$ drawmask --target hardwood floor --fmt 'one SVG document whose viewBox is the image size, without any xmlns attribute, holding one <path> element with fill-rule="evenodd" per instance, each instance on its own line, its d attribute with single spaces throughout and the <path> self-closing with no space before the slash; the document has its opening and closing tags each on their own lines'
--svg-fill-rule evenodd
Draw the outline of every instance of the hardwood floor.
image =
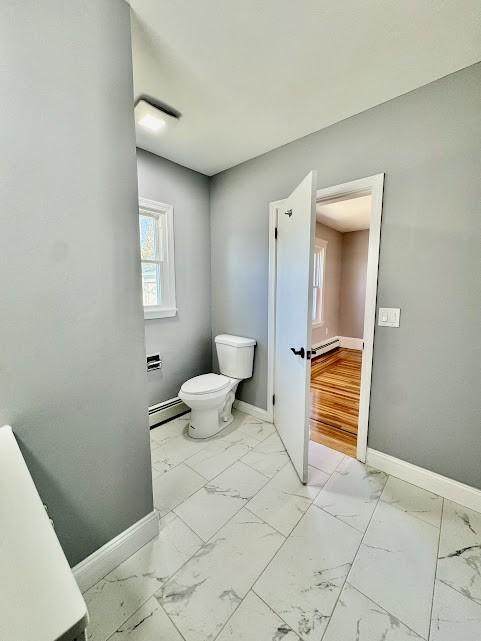
<svg viewBox="0 0 481 641">
<path fill-rule="evenodd" d="M 311 377 L 311 439 L 332 448 L 352 456 L 356 456 L 357 427 L 358 421 L 362 352 L 343 348 L 339 348 L 317 358 L 312 362 Z"/>
</svg>

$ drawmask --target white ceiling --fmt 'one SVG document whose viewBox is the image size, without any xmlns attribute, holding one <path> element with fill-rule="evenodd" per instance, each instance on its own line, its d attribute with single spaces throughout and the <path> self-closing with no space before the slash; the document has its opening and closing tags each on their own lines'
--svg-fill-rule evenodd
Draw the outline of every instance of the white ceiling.
<svg viewBox="0 0 481 641">
<path fill-rule="evenodd" d="M 357 197 L 347 198 L 327 203 L 323 202 L 316 205 L 316 215 L 317 221 L 340 232 L 348 232 L 369 229 L 370 224 L 371 204 L 371 195 L 366 195 Z"/>
<path fill-rule="evenodd" d="M 183 115 L 177 125 L 158 136 L 138 133 L 138 145 L 181 164 L 210 175 L 395 97 L 481 60 L 481 1 L 475 0 L 257 0 L 130 0 L 132 10 L 132 32 L 135 97 L 146 94 L 178 110 Z"/>
</svg>

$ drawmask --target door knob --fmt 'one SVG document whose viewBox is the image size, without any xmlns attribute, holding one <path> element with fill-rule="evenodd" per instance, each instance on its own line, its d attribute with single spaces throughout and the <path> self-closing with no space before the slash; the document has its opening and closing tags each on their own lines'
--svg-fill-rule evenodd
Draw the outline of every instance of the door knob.
<svg viewBox="0 0 481 641">
<path fill-rule="evenodd" d="M 301 348 L 297 350 L 294 348 L 290 348 L 292 352 L 296 355 L 302 356 L 300 357 L 303 358 L 305 357 L 305 351 L 303 347 L 301 347 Z"/>
</svg>

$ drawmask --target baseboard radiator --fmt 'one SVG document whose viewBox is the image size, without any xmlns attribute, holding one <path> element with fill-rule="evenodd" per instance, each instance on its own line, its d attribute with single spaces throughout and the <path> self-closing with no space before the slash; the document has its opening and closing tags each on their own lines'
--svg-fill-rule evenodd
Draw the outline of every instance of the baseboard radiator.
<svg viewBox="0 0 481 641">
<path fill-rule="evenodd" d="M 332 350 L 340 347 L 341 343 L 339 337 L 336 337 L 323 342 L 313 345 L 312 349 L 313 355 L 313 359 Z"/>
<path fill-rule="evenodd" d="M 177 397 L 175 397 L 149 407 L 149 427 L 152 428 L 179 415 L 183 414 L 189 411 L 188 406 Z"/>
</svg>

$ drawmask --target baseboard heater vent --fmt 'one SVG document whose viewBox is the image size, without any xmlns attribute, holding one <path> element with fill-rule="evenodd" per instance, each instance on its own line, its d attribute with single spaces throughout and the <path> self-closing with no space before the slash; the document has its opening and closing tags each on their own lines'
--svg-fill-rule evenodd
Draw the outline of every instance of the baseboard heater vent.
<svg viewBox="0 0 481 641">
<path fill-rule="evenodd" d="M 341 345 L 340 339 L 337 337 L 324 342 L 314 345 L 312 349 L 313 353 L 313 358 L 314 358 L 340 347 Z"/>
<path fill-rule="evenodd" d="M 188 406 L 177 397 L 173 398 L 149 407 L 149 427 L 152 428 L 179 415 L 180 415 L 189 411 Z"/>
</svg>

